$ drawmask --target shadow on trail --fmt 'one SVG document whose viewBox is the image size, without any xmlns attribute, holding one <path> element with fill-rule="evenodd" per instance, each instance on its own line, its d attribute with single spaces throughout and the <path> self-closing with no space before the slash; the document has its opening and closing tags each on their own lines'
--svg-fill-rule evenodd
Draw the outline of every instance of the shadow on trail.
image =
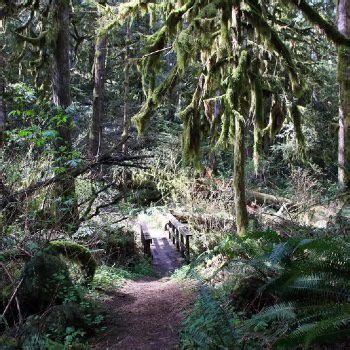
<svg viewBox="0 0 350 350">
<path fill-rule="evenodd" d="M 184 312 L 190 302 L 190 298 L 179 283 L 169 278 L 172 273 L 184 263 L 180 254 L 168 239 L 163 230 L 151 228 L 150 232 L 153 239 L 151 247 L 153 257 L 152 261 L 157 277 L 146 277 L 138 280 L 128 281 L 120 291 L 115 291 L 114 296 L 104 304 L 107 315 L 106 321 L 107 330 L 97 341 L 92 348 L 96 350 L 101 349 L 107 350 L 112 349 L 149 350 L 153 349 L 164 350 L 179 349 L 179 335 L 184 318 Z"/>
<path fill-rule="evenodd" d="M 177 269 L 182 265 L 184 261 L 180 253 L 175 250 L 175 248 L 166 237 L 154 237 L 152 242 L 151 249 L 153 257 L 153 265 L 158 276 L 162 278 L 163 277 L 169 276 Z"/>
</svg>

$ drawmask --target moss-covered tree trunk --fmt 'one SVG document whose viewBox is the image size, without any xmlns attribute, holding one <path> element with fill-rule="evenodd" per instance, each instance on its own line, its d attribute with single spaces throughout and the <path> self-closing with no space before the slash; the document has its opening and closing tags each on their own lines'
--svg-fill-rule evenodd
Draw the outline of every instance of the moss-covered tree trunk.
<svg viewBox="0 0 350 350">
<path fill-rule="evenodd" d="M 5 98 L 4 93 L 5 95 L 5 79 L 4 75 L 5 71 L 5 60 L 2 53 L 2 48 L 0 42 L 0 163 L 1 161 L 0 168 L 0 213 L 0 235 L 4 233 L 5 229 L 4 224 L 5 218 L 3 217 L 4 213 L 3 213 L 6 191 L 4 180 L 2 164 L 3 164 L 3 156 L 4 134 L 6 122 Z M 1 33 L 1 26 L 0 28 L 0 35 Z M 1 15 L 0 18 L 1 20 Z"/>
<path fill-rule="evenodd" d="M 123 126 L 122 139 L 128 138 L 130 131 L 131 120 L 130 109 L 130 100 L 129 96 L 130 92 L 130 68 L 129 55 L 130 55 L 128 47 L 130 39 L 130 25 L 131 24 L 127 23 L 126 32 L 126 37 L 127 41 L 125 53 L 125 57 L 124 80 L 124 95 L 123 118 Z M 122 147 L 123 153 L 127 153 L 127 142 L 125 142 Z"/>
<path fill-rule="evenodd" d="M 242 115 L 243 106 L 242 99 L 240 102 L 239 94 L 247 90 L 246 72 L 248 68 L 248 54 L 245 50 L 240 53 L 239 61 L 235 65 L 236 67 L 233 73 L 232 80 L 232 85 L 229 85 L 229 89 L 227 93 L 230 97 L 229 104 L 232 109 L 231 114 L 231 118 L 234 118 L 234 149 L 233 180 L 234 200 L 237 234 L 240 236 L 244 236 L 248 227 L 248 217 L 246 203 L 246 197 L 245 193 L 246 189 L 245 176 L 245 121 Z"/>
<path fill-rule="evenodd" d="M 234 192 L 235 210 L 236 220 L 237 234 L 242 236 L 246 233 L 248 224 L 248 218 L 246 206 L 245 187 L 245 144 L 244 140 L 245 134 L 245 127 L 243 118 L 236 116 L 235 121 L 235 129 L 234 152 L 234 165 L 233 186 Z"/>
<path fill-rule="evenodd" d="M 1 43 L 0 45 L 0 149 L 2 149 L 4 142 L 4 134 L 6 122 L 6 118 L 5 99 L 5 60 L 2 51 Z M 0 29 L 0 35 L 1 33 L 1 27 Z"/>
<path fill-rule="evenodd" d="M 63 114 L 66 108 L 71 105 L 70 84 L 70 33 L 69 33 L 71 9 L 69 0 L 55 0 L 52 4 L 54 13 L 55 23 L 57 27 L 57 35 L 53 55 L 52 80 L 53 98 L 53 102 L 58 112 Z M 59 198 L 56 210 L 56 222 L 57 228 L 62 228 L 65 230 L 74 231 L 77 227 L 79 220 L 79 216 L 75 188 L 75 179 L 63 173 L 61 179 L 57 182 L 55 190 L 56 196 Z M 67 122 L 58 125 L 57 129 L 59 138 L 58 136 L 56 143 L 56 165 L 60 167 L 67 167 L 66 160 L 72 150 L 71 129 L 71 122 L 68 117 Z"/>
<path fill-rule="evenodd" d="M 0 50 L 0 147 L 2 147 L 4 139 L 4 133 L 6 121 L 5 99 L 5 60 L 2 51 Z M 3 49 L 1 47 L 0 45 L 0 49 Z"/>
<path fill-rule="evenodd" d="M 104 116 L 104 111 L 105 83 L 106 68 L 107 48 L 107 33 L 100 32 L 97 37 L 95 48 L 94 69 L 94 79 L 93 102 L 93 111 L 91 127 L 90 132 L 90 157 L 97 157 L 101 151 L 102 133 L 102 123 Z"/>
<path fill-rule="evenodd" d="M 342 46 L 339 48 L 338 59 L 338 78 L 340 91 L 339 118 L 339 133 L 338 156 L 339 167 L 338 168 L 338 177 L 339 183 L 342 188 L 349 188 L 350 184 L 350 49 Z M 338 0 L 338 30 L 343 34 L 350 37 L 350 0 Z"/>
</svg>

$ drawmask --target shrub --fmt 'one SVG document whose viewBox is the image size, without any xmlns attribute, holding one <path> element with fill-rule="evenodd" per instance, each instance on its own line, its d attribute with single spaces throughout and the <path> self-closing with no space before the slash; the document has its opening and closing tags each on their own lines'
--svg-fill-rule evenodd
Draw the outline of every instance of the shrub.
<svg viewBox="0 0 350 350">
<path fill-rule="evenodd" d="M 224 263 L 219 265 L 215 274 L 211 272 L 209 282 L 214 282 L 216 292 L 222 290 L 229 307 L 221 308 L 221 310 L 231 310 L 228 318 L 239 318 L 232 330 L 217 314 L 223 311 L 204 305 L 199 313 L 197 305 L 192 315 L 191 336 L 194 340 L 196 332 L 200 335 L 202 340 L 215 338 L 216 348 L 228 347 L 222 337 L 217 338 L 217 324 L 222 324 L 221 333 L 232 332 L 236 348 L 275 347 L 285 349 L 300 346 L 307 348 L 314 345 L 345 343 L 350 332 L 350 244 L 346 240 L 335 237 L 284 237 L 272 231 L 265 232 L 252 232 L 243 238 L 230 235 L 218 246 L 213 254 L 224 256 Z M 219 274 L 226 277 L 218 284 L 216 279 Z M 214 326 L 208 326 L 207 321 L 211 324 L 210 317 L 215 319 Z M 201 273 L 206 273 L 203 263 Z M 208 256 L 206 260 L 213 260 L 213 256 Z M 206 344 L 202 347 L 210 349 Z M 185 345 L 189 341 L 186 337 Z"/>
<path fill-rule="evenodd" d="M 106 253 L 108 263 L 115 262 L 120 263 L 127 262 L 127 260 L 135 256 L 136 252 L 136 247 L 134 235 L 134 232 L 122 228 L 114 229 L 106 229 L 106 233 L 101 242 L 102 247 Z"/>
</svg>

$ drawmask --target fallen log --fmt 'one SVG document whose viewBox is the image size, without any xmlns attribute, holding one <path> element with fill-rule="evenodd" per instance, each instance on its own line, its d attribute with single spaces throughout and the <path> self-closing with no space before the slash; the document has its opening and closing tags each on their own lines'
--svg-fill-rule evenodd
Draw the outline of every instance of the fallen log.
<svg viewBox="0 0 350 350">
<path fill-rule="evenodd" d="M 288 207 L 295 207 L 297 203 L 293 203 L 291 200 L 284 197 L 276 196 L 252 190 L 247 190 L 246 193 L 246 199 L 248 203 L 254 201 L 255 201 L 259 204 L 265 204 L 279 207 L 283 205 L 284 205 Z"/>
<path fill-rule="evenodd" d="M 228 226 L 231 227 L 235 224 L 233 218 L 226 218 L 220 217 L 213 215 L 192 213 L 186 212 L 181 212 L 174 210 L 170 210 L 171 214 L 180 222 L 186 224 L 190 223 L 195 226 L 203 226 L 207 229 L 216 228 L 222 229 Z"/>
</svg>

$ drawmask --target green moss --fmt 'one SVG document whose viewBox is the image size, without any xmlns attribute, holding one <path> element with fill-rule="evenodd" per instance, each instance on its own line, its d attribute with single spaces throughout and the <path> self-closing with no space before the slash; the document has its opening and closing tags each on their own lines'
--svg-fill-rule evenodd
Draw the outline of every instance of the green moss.
<svg viewBox="0 0 350 350">
<path fill-rule="evenodd" d="M 227 149 L 229 137 L 230 123 L 231 119 L 229 114 L 228 113 L 224 113 L 221 118 L 221 130 L 220 135 L 218 141 L 216 145 L 216 148 L 222 147 Z"/>
<path fill-rule="evenodd" d="M 264 123 L 264 108 L 262 87 L 260 74 L 259 76 L 258 72 L 254 79 L 252 94 L 252 99 L 254 103 L 255 108 L 254 109 L 254 142 L 253 159 L 256 175 L 258 172 L 260 157 L 262 150 L 262 142 Z"/>
<path fill-rule="evenodd" d="M 201 125 L 199 108 L 200 98 L 200 89 L 197 87 L 192 97 L 191 103 L 182 111 L 181 116 L 184 126 L 182 137 L 182 142 L 183 158 L 186 163 L 191 162 L 198 166 L 201 137 L 200 127 Z"/>
<path fill-rule="evenodd" d="M 75 263 L 79 264 L 83 271 L 85 271 L 85 277 L 88 282 L 91 282 L 94 276 L 95 271 L 97 266 L 97 264 L 90 251 L 85 247 L 73 241 L 61 241 L 53 241 L 49 243 L 49 246 L 44 250 L 47 252 L 53 254 L 58 254 L 63 256 L 71 261 L 75 262 Z"/>
<path fill-rule="evenodd" d="M 178 66 L 175 66 L 164 81 L 156 88 L 154 92 L 150 94 L 138 114 L 133 117 L 133 121 L 137 129 L 139 134 L 142 134 L 145 130 L 147 125 L 151 118 L 152 114 L 166 95 L 167 92 L 175 85 L 179 78 L 179 71 Z"/>
<path fill-rule="evenodd" d="M 184 71 L 189 62 L 188 62 L 190 57 L 193 52 L 194 39 L 189 30 L 185 30 L 181 31 L 177 38 L 175 42 L 174 48 L 176 53 L 177 59 L 177 63 L 181 71 Z"/>
<path fill-rule="evenodd" d="M 302 117 L 299 108 L 297 104 L 293 103 L 290 108 L 289 110 L 294 126 L 295 134 L 296 136 L 297 144 L 299 151 L 304 158 L 305 154 L 305 139 L 302 130 Z"/>
<path fill-rule="evenodd" d="M 304 0 L 282 0 L 287 4 L 293 4 L 297 9 L 301 10 L 310 22 L 319 28 L 323 30 L 328 39 L 332 41 L 338 45 L 344 45 L 350 47 L 350 39 L 338 31 L 336 27 L 315 10 Z"/>
<path fill-rule="evenodd" d="M 165 24 L 169 33 L 172 34 L 174 33 L 177 25 L 181 19 L 184 14 L 194 5 L 196 1 L 195 0 L 192 0 L 188 1 L 182 6 L 176 9 L 172 10 L 166 20 Z"/>
<path fill-rule="evenodd" d="M 304 83 L 299 77 L 298 71 L 295 65 L 294 61 L 290 52 L 288 48 L 280 38 L 276 31 L 268 24 L 262 16 L 260 7 L 258 6 L 257 2 L 253 0 L 247 1 L 248 6 L 245 7 L 244 12 L 247 17 L 248 21 L 252 24 L 258 33 L 264 38 L 266 42 L 268 47 L 272 50 L 279 56 L 283 58 L 283 63 L 286 68 L 288 72 L 292 87 L 294 93 L 299 97 L 302 95 L 304 88 Z"/>
<path fill-rule="evenodd" d="M 268 133 L 270 140 L 273 140 L 278 133 L 282 128 L 285 120 L 287 116 L 286 106 L 282 104 L 278 96 L 277 95 L 273 97 L 274 100 L 272 106 L 269 117 L 269 122 L 268 126 L 264 129 L 264 133 Z"/>
</svg>

